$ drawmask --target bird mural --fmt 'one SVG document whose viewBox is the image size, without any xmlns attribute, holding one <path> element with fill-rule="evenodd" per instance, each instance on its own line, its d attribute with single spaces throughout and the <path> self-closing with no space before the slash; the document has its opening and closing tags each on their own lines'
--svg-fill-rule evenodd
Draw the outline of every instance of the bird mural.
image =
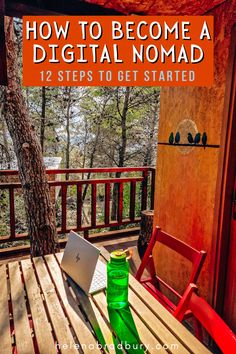
<svg viewBox="0 0 236 354">
<path fill-rule="evenodd" d="M 187 138 L 189 143 L 192 144 L 193 144 L 194 140 L 192 134 L 190 133 L 188 133 L 188 137 Z"/>
<path fill-rule="evenodd" d="M 207 142 L 207 135 L 205 131 L 202 136 L 202 143 L 204 147 L 204 149 L 205 149 Z"/>
<path fill-rule="evenodd" d="M 175 136 L 175 142 L 177 145 L 180 141 L 180 134 L 178 131 Z"/>
<path fill-rule="evenodd" d="M 169 137 L 169 143 L 172 144 L 174 143 L 174 134 L 172 131 Z"/>
<path fill-rule="evenodd" d="M 195 136 L 194 140 L 194 144 L 199 144 L 200 143 L 201 135 L 200 133 L 197 133 Z"/>
</svg>

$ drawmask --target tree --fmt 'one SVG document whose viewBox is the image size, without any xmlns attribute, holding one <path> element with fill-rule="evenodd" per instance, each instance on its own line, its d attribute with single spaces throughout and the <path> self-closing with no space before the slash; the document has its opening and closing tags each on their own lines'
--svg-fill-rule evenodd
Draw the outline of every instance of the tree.
<svg viewBox="0 0 236 354">
<path fill-rule="evenodd" d="M 42 92 L 42 98 L 41 115 L 40 133 L 40 141 L 42 152 L 43 154 L 44 150 L 45 132 L 45 127 L 46 121 L 45 123 L 46 117 L 46 88 L 44 85 L 42 88 L 41 94 Z"/>
<path fill-rule="evenodd" d="M 101 88 L 90 88 L 88 96 L 82 102 L 80 106 L 80 113 L 84 124 L 81 154 L 83 157 L 82 167 L 104 166 L 108 167 L 112 166 L 123 167 L 129 165 L 137 166 L 151 164 L 153 163 L 155 155 L 155 137 L 159 103 L 159 90 L 154 88 L 134 87 L 105 87 Z M 111 216 L 114 221 L 117 217 L 118 191 L 118 184 L 114 184 L 112 195 L 112 211 Z M 118 178 L 122 175 L 118 171 L 114 176 Z M 81 125 L 79 129 L 78 135 L 81 134 Z M 86 193 L 86 188 L 82 196 L 85 197 Z M 86 177 L 89 178 L 90 174 Z"/>
<path fill-rule="evenodd" d="M 120 108 L 119 89 L 118 87 L 116 90 L 116 98 L 117 110 L 120 117 L 121 127 L 121 141 L 119 146 L 118 161 L 118 167 L 123 167 L 125 162 L 125 158 L 127 142 L 127 115 L 129 107 L 130 93 L 130 87 L 125 88 L 123 105 L 122 109 Z M 117 215 L 118 202 L 119 192 L 119 184 L 115 183 L 113 188 L 112 209 L 111 216 L 112 220 L 115 220 Z M 121 174 L 122 173 L 118 172 L 115 174 L 116 178 L 120 178 Z"/>
<path fill-rule="evenodd" d="M 55 214 L 54 207 L 50 200 L 50 194 L 43 159 L 41 147 L 36 135 L 34 127 L 31 122 L 25 101 L 19 81 L 17 66 L 17 59 L 16 48 L 14 40 L 13 18 L 6 18 L 6 39 L 7 57 L 8 79 L 8 85 L 5 91 L 5 100 L 3 110 L 6 123 L 11 136 L 18 164 L 20 182 L 22 186 L 31 244 L 31 255 L 34 256 L 55 252 L 58 248 L 57 235 L 55 221 Z"/>
<path fill-rule="evenodd" d="M 119 167 L 124 167 L 127 162 L 138 155 L 143 155 L 145 147 L 139 142 L 146 140 L 143 132 L 148 124 L 146 123 L 150 121 L 147 117 L 147 112 L 157 106 L 159 91 L 152 88 L 136 87 L 117 87 L 115 90 L 115 99 L 117 112 L 116 123 L 118 133 L 116 139 L 116 145 L 115 150 L 117 150 L 116 165 Z M 119 193 L 119 184 L 114 184 L 113 190 L 112 207 L 112 212 L 111 214 L 112 220 L 116 220 L 117 214 Z M 152 121 L 150 133 L 152 138 L 154 131 L 155 120 L 150 120 Z M 121 172 L 116 172 L 116 178 L 120 178 Z M 149 148 L 148 154 L 151 155 L 151 148 Z M 149 158 L 149 162 L 151 163 L 151 158 Z M 141 129 L 142 135 L 139 132 Z M 145 117 L 146 121 L 142 118 Z"/>
<path fill-rule="evenodd" d="M 90 120 L 92 117 L 92 124 L 90 124 L 90 129 L 91 127 L 93 137 L 88 159 L 89 161 L 87 165 L 89 168 L 93 168 L 99 144 L 99 141 L 103 122 L 106 117 L 107 113 L 106 109 L 110 99 L 111 99 L 111 91 L 105 87 L 95 88 L 90 91 L 91 95 L 89 95 L 85 101 L 81 106 L 85 118 L 89 109 L 90 113 Z M 82 198 L 83 202 L 85 200 L 88 188 L 88 185 L 85 185 Z M 87 179 L 90 179 L 91 174 L 90 171 L 87 175 Z M 92 105 L 93 107 L 92 112 L 91 109 Z M 88 135 L 88 132 L 85 133 Z M 85 158 L 84 161 L 85 164 Z"/>
<path fill-rule="evenodd" d="M 145 119 L 147 130 L 145 133 L 146 139 L 143 139 L 143 148 L 144 154 L 143 161 L 143 166 L 150 166 L 152 165 L 153 157 L 156 151 L 157 139 L 157 125 L 159 114 L 159 101 L 160 95 L 159 90 L 154 90 L 154 96 L 155 98 L 154 103 L 150 108 L 150 110 L 146 113 L 150 116 L 149 120 L 145 115 Z"/>
</svg>

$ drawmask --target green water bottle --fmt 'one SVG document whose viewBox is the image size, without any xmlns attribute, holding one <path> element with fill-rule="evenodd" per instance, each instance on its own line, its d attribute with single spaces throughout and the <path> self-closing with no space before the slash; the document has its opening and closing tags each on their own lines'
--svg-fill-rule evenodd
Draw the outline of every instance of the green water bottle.
<svg viewBox="0 0 236 354">
<path fill-rule="evenodd" d="M 108 307 L 115 309 L 120 309 L 126 307 L 128 304 L 128 286 L 129 268 L 129 264 L 127 260 L 125 251 L 121 250 L 117 250 L 110 254 L 110 260 L 107 264 L 107 301 Z"/>
</svg>

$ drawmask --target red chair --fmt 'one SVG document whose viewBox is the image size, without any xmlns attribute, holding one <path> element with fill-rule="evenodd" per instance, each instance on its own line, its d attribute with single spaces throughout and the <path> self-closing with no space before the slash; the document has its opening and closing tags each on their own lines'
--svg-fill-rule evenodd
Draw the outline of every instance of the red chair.
<svg viewBox="0 0 236 354">
<path fill-rule="evenodd" d="M 233 332 L 205 300 L 197 295 L 194 291 L 197 287 L 193 284 L 189 284 L 186 292 L 186 296 L 181 299 L 179 304 L 176 310 L 176 318 L 181 319 L 186 311 L 186 310 L 190 310 L 193 315 L 198 321 L 205 329 L 215 342 L 224 354 L 229 354 L 236 353 L 236 336 Z"/>
<path fill-rule="evenodd" d="M 197 280 L 206 256 L 206 251 L 199 251 L 193 248 L 182 241 L 177 239 L 163 231 L 158 227 L 156 227 L 153 233 L 151 238 L 147 249 L 145 253 L 140 266 L 136 274 L 136 279 L 168 310 L 175 316 L 176 306 L 166 295 L 164 295 L 160 288 L 160 285 L 169 290 L 170 294 L 172 294 L 176 297 L 178 302 L 185 296 L 190 296 L 188 287 L 188 294 L 185 289 L 185 291 L 183 295 L 180 294 L 163 280 L 156 274 L 153 260 L 152 256 L 152 252 L 154 247 L 156 243 L 160 243 L 165 245 L 171 249 L 175 251 L 187 259 L 192 263 L 192 271 L 189 279 L 187 283 L 187 288 L 190 283 L 196 283 Z M 146 267 L 151 275 L 145 279 L 141 279 L 144 271 Z M 186 318 L 191 314 L 190 311 L 185 312 L 183 315 L 181 311 L 182 319 L 179 315 L 179 320 L 181 321 Z"/>
</svg>

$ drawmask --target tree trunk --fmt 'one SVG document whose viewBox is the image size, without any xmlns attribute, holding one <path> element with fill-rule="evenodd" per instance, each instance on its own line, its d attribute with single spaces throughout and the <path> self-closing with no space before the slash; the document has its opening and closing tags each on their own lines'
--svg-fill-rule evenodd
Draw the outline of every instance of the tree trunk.
<svg viewBox="0 0 236 354">
<path fill-rule="evenodd" d="M 142 259 L 149 243 L 152 235 L 153 229 L 153 223 L 154 211 L 152 210 L 143 210 L 145 211 L 141 211 L 140 233 L 137 245 L 138 247 L 138 252 L 141 259 Z"/>
<path fill-rule="evenodd" d="M 41 145 L 42 153 L 44 153 L 44 149 L 45 131 L 45 127 L 46 109 L 46 89 L 44 85 L 42 88 L 41 94 L 42 92 L 42 96 L 41 113 L 40 131 L 40 141 Z"/>
<path fill-rule="evenodd" d="M 7 165 L 7 168 L 10 169 L 11 167 L 11 156 L 8 142 L 7 137 L 7 131 L 5 122 L 2 116 L 3 108 L 3 103 L 1 103 L 0 108 L 0 125 L 2 132 L 2 134 L 3 144 L 1 144 L 3 151 L 3 156 L 5 157 Z M 6 162 L 4 160 L 0 162 L 2 163 Z"/>
<path fill-rule="evenodd" d="M 66 159 L 65 164 L 67 169 L 71 168 L 70 167 L 70 147 L 71 143 L 70 130 L 70 117 L 71 99 L 71 87 L 65 89 L 67 94 L 66 97 L 67 98 L 66 117 Z M 69 174 L 66 174 L 66 180 L 70 179 L 69 178 Z"/>
<path fill-rule="evenodd" d="M 121 118 L 121 144 L 119 150 L 119 158 L 118 167 L 124 167 L 125 158 L 127 141 L 127 129 L 126 124 L 128 108 L 130 95 L 130 87 L 126 87 L 123 108 L 122 112 L 121 114 L 118 107 L 118 111 L 120 114 Z M 119 190 L 119 184 L 115 183 L 113 189 L 112 206 L 111 219 L 116 221 L 118 208 Z M 115 175 L 116 178 L 120 178 L 121 174 L 122 173 L 118 172 Z M 119 104 L 117 101 L 117 108 Z"/>
<path fill-rule="evenodd" d="M 159 97 L 159 92 L 157 91 L 154 92 L 156 99 L 155 104 L 153 112 L 153 115 L 150 126 L 150 130 L 146 148 L 146 151 L 144 157 L 143 166 L 151 166 L 152 162 L 153 155 L 153 151 L 154 139 L 156 139 L 155 135 L 154 137 L 155 127 L 156 126 L 158 119 L 158 115 Z"/>
<path fill-rule="evenodd" d="M 22 186 L 28 224 L 31 246 L 31 256 L 37 256 L 54 252 L 58 249 L 58 245 L 55 218 L 55 211 L 53 205 L 50 200 L 49 188 L 46 175 L 41 148 L 34 129 L 30 120 L 26 105 L 18 78 L 16 49 L 14 39 L 13 18 L 6 18 L 6 40 L 7 54 L 8 84 L 5 91 L 4 114 L 7 126 L 12 139 L 18 163 L 19 176 Z"/>
<path fill-rule="evenodd" d="M 95 155 L 97 150 L 97 147 L 99 140 L 101 128 L 101 124 L 104 117 L 105 112 L 105 108 L 108 100 L 105 100 L 105 102 L 103 102 L 103 105 L 102 110 L 97 123 L 97 127 L 95 139 L 92 150 L 90 155 L 90 159 L 89 168 L 93 168 Z M 89 185 L 87 184 L 86 184 L 83 192 L 82 201 L 84 201 L 86 197 L 87 191 Z M 89 180 L 91 176 L 91 175 L 90 171 L 87 175 L 87 180 Z"/>
</svg>

